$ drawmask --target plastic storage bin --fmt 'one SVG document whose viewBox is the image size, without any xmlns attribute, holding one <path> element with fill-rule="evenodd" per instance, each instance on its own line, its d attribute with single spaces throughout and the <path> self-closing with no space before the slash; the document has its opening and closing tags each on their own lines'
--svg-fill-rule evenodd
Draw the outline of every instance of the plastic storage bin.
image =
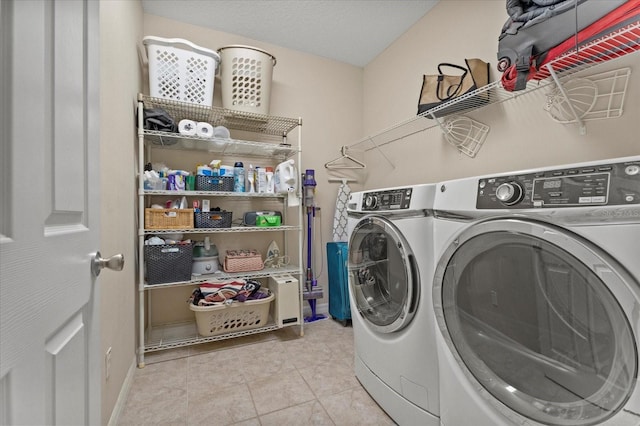
<svg viewBox="0 0 640 426">
<path fill-rule="evenodd" d="M 190 281 L 192 272 L 193 244 L 187 244 L 145 245 L 146 276 L 148 284 L 157 284 L 171 282 Z"/>
<path fill-rule="evenodd" d="M 224 108 L 239 111 L 268 115 L 269 110 L 273 68 L 276 64 L 276 58 L 264 50 L 250 46 L 238 45 L 230 45 L 219 49 L 221 60 L 221 73 L 222 103 Z"/>
<path fill-rule="evenodd" d="M 233 192 L 234 188 L 234 176 L 212 176 L 196 175 L 195 189 L 201 191 L 212 191 Z"/>
<path fill-rule="evenodd" d="M 211 336 L 250 329 L 265 326 L 268 320 L 270 305 L 275 297 L 271 292 L 268 292 L 268 296 L 262 299 L 250 300 L 243 302 L 235 301 L 228 305 L 198 306 L 192 304 L 188 305 L 195 314 L 196 322 L 198 333 L 202 336 Z"/>
<path fill-rule="evenodd" d="M 214 90 L 214 77 L 221 57 L 215 51 L 198 46 L 187 40 L 176 38 L 167 39 L 153 36 L 145 36 L 143 42 L 146 47 L 149 64 L 149 76 L 150 96 L 207 106 L 212 106 Z"/>
<path fill-rule="evenodd" d="M 232 212 L 220 211 L 212 211 L 208 212 L 194 212 L 195 220 L 195 228 L 230 228 L 232 223 Z"/>
</svg>

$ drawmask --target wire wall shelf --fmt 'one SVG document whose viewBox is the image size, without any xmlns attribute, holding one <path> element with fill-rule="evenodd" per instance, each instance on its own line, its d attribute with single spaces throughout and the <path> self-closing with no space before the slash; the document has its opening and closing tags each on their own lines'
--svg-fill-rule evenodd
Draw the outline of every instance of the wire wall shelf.
<svg viewBox="0 0 640 426">
<path fill-rule="evenodd" d="M 446 109 L 455 110 L 457 114 L 478 110 L 485 107 L 514 99 L 545 87 L 560 87 L 576 73 L 587 69 L 595 65 L 622 57 L 640 50 L 640 20 L 624 27 L 610 34 L 571 51 L 551 61 L 539 70 L 537 74 L 528 82 L 525 89 L 513 92 L 506 90 L 500 80 L 492 82 L 483 87 L 426 111 L 347 146 L 350 149 L 365 151 L 373 150 L 435 127 L 441 127 L 446 135 L 444 118 L 438 118 L 438 112 Z M 564 117 L 567 122 L 581 122 L 582 118 L 570 117 Z M 584 119 L 595 119 L 595 114 L 589 117 L 585 114 Z M 606 117 L 606 113 L 600 118 L 610 118 L 616 116 Z M 621 98 L 617 93 L 611 96 Z"/>
</svg>

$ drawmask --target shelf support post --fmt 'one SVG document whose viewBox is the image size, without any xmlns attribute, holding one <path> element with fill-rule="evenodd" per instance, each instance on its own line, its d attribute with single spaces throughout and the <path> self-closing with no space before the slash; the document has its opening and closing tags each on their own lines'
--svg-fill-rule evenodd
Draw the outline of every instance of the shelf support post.
<svg viewBox="0 0 640 426">
<path fill-rule="evenodd" d="M 567 103 L 571 112 L 576 120 L 579 126 L 579 135 L 586 135 L 586 127 L 583 120 L 578 115 L 574 107 L 557 75 L 551 64 L 545 64 L 546 68 L 553 79 L 563 97 Z"/>
<path fill-rule="evenodd" d="M 368 137 L 368 138 L 374 146 L 384 158 L 390 165 L 394 170 L 395 168 L 395 166 L 384 153 L 381 149 L 375 142 L 371 136 Z"/>
</svg>

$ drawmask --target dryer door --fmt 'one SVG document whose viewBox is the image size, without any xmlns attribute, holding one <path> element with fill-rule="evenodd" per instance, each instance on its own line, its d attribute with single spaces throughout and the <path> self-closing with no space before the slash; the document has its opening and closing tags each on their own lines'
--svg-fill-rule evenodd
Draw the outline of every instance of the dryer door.
<svg viewBox="0 0 640 426">
<path fill-rule="evenodd" d="M 445 251 L 437 266 L 433 292 L 436 317 L 445 340 L 464 373 L 484 397 L 516 424 L 531 424 L 529 419 L 548 425 L 592 425 L 601 423 L 623 408 L 629 399 L 637 380 L 637 347 L 638 283 L 609 255 L 584 239 L 567 230 L 539 222 L 511 219 L 498 219 L 476 223 L 460 233 Z"/>
<path fill-rule="evenodd" d="M 419 278 L 414 255 L 405 238 L 394 224 L 387 219 L 379 216 L 372 215 L 362 218 L 355 227 L 351 235 L 349 245 L 349 283 L 350 293 L 359 313 L 373 330 L 382 333 L 392 333 L 400 330 L 410 323 L 415 313 L 419 296 Z"/>
</svg>

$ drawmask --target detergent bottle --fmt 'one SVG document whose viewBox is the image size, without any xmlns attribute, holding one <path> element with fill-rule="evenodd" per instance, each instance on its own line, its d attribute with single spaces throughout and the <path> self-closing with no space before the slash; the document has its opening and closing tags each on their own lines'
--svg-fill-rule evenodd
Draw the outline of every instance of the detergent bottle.
<svg viewBox="0 0 640 426">
<path fill-rule="evenodd" d="M 276 193 L 282 193 L 286 194 L 291 192 L 295 193 L 297 188 L 298 178 L 293 158 L 288 160 L 277 165 L 274 172 L 275 190 Z"/>
</svg>

